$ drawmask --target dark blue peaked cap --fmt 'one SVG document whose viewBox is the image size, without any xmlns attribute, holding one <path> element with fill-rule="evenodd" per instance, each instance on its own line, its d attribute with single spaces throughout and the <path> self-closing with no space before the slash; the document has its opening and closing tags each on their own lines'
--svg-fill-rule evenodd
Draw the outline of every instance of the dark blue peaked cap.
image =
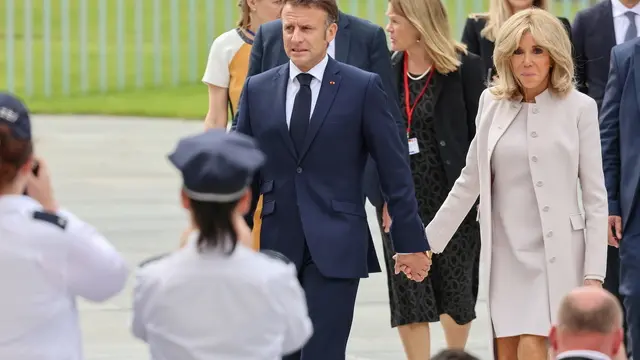
<svg viewBox="0 0 640 360">
<path fill-rule="evenodd" d="M 224 129 L 212 129 L 205 132 L 184 138 L 180 140 L 175 150 L 168 157 L 171 163 L 182 173 L 184 190 L 189 197 L 194 200 L 210 202 L 231 202 L 240 199 L 253 179 L 253 175 L 265 163 L 265 156 L 258 148 L 254 140 L 248 136 L 234 132 L 227 133 Z"/>
<path fill-rule="evenodd" d="M 14 137 L 21 140 L 31 140 L 32 135 L 31 132 L 31 123 L 28 110 L 23 102 L 15 96 L 6 92 L 0 92 L 0 124 L 8 125 L 11 132 Z"/>
</svg>

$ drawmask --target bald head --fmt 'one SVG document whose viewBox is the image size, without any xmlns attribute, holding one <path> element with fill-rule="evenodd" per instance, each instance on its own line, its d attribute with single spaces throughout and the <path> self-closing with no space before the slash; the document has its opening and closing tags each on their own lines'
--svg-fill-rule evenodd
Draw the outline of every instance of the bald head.
<svg viewBox="0 0 640 360">
<path fill-rule="evenodd" d="M 607 334 L 616 331 L 622 327 L 623 321 L 623 315 L 621 306 L 616 298 L 610 293 L 602 288 L 591 286 L 586 286 L 575 289 L 565 296 L 560 306 L 558 317 L 558 330 L 574 333 L 594 333 Z"/>
</svg>

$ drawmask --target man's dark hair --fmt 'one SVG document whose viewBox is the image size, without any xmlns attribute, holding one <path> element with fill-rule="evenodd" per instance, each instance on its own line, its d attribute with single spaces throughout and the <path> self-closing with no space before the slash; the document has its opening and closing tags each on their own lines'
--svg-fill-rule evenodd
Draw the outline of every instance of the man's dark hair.
<svg viewBox="0 0 640 360">
<path fill-rule="evenodd" d="M 329 24 L 334 23 L 338 21 L 339 12 L 338 7 L 336 0 L 284 0 L 284 5 L 289 4 L 293 6 L 314 7 L 322 10 L 327 13 L 327 19 Z"/>
<path fill-rule="evenodd" d="M 575 297 L 567 296 L 563 300 L 560 306 L 558 317 L 558 328 L 573 333 L 594 333 L 607 334 L 622 326 L 623 318 L 621 305 L 613 296 L 609 296 L 590 303 L 586 306 L 575 299 Z"/>
<path fill-rule="evenodd" d="M 440 352 L 433 357 L 432 356 L 432 360 L 479 360 L 478 358 L 462 350 L 447 349 Z"/>
</svg>

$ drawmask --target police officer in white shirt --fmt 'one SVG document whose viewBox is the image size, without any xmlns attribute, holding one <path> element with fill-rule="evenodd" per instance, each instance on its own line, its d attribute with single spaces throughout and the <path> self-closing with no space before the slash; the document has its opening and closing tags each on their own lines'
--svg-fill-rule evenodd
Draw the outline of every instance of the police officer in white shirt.
<svg viewBox="0 0 640 360">
<path fill-rule="evenodd" d="M 31 126 L 28 111 L 22 102 L 10 94 L 0 92 L 0 360 L 82 360 L 81 337 L 75 298 L 79 296 L 92 301 L 104 301 L 120 292 L 126 281 L 128 272 L 124 260 L 109 243 L 92 227 L 69 213 L 59 209 L 53 196 L 47 165 L 41 160 L 37 160 L 38 170 L 34 170 L 33 146 L 31 138 Z M 26 188 L 28 196 L 23 194 Z"/>
<path fill-rule="evenodd" d="M 195 230 L 184 247 L 171 255 L 145 263 L 140 268 L 134 295 L 132 333 L 137 337 L 149 343 L 152 360 L 275 360 L 302 348 L 312 334 L 312 327 L 303 290 L 299 284 L 294 266 L 253 250 L 247 245 L 250 241 L 250 232 L 243 217 L 250 208 L 251 196 L 249 185 L 254 174 L 265 160 L 252 139 L 241 134 L 216 129 L 183 139 L 168 159 L 182 173 L 183 185 L 181 193 L 182 205 L 190 214 Z"/>
</svg>

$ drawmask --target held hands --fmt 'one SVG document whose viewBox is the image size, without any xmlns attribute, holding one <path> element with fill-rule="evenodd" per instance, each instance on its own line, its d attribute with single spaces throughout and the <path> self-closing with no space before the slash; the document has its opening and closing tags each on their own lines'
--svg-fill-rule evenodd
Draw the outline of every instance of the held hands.
<svg viewBox="0 0 640 360">
<path fill-rule="evenodd" d="M 430 252 L 425 253 L 401 254 L 394 255 L 395 263 L 395 273 L 396 275 L 402 272 L 410 279 L 420 283 L 427 277 L 431 264 Z"/>
<path fill-rule="evenodd" d="M 617 248 L 619 247 L 620 241 L 622 237 L 622 220 L 620 216 L 608 216 L 608 244 Z"/>
<path fill-rule="evenodd" d="M 410 279 L 418 282 L 422 282 L 427 277 L 431 264 L 430 252 L 428 253 L 398 254 L 393 256 L 395 263 L 395 273 L 396 275 L 402 272 Z M 382 226 L 385 233 L 389 233 L 392 222 L 392 220 L 389 214 L 387 204 L 385 202 L 382 213 Z"/>
</svg>

